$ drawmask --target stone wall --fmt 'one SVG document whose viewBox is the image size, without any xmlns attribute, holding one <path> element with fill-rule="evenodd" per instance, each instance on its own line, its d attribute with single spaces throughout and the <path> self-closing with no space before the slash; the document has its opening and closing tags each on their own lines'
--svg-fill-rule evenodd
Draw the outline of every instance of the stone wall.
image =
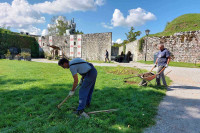
<svg viewBox="0 0 200 133">
<path fill-rule="evenodd" d="M 123 50 L 123 46 L 121 46 L 120 48 L 119 46 L 119 51 L 118 55 L 121 55 L 121 53 Z"/>
<path fill-rule="evenodd" d="M 166 48 L 171 52 L 174 57 L 173 61 L 180 62 L 189 62 L 194 63 L 199 57 L 200 59 L 200 31 L 192 31 L 190 32 L 186 32 L 176 33 L 172 36 L 154 37 L 146 37 L 145 40 L 147 40 L 147 60 L 153 60 L 154 54 L 159 51 L 158 49 L 158 45 L 162 42 L 164 43 L 165 47 Z M 145 46 L 144 45 L 143 52 L 141 53 L 138 52 L 138 60 L 144 60 L 145 48 Z"/>
<path fill-rule="evenodd" d="M 130 51 L 133 57 L 133 61 L 137 61 L 138 49 L 138 45 L 139 41 L 137 40 L 132 42 L 131 42 L 127 44 L 126 45 L 126 49 L 125 54 L 126 54 Z"/>
<path fill-rule="evenodd" d="M 82 44 L 82 51 L 81 49 L 82 54 L 81 58 L 85 59 L 86 60 L 99 60 L 104 61 L 105 57 L 105 53 L 107 49 L 109 53 L 111 53 L 112 35 L 112 33 L 110 32 L 108 33 L 102 33 L 86 34 L 82 34 L 82 40 L 81 38 Z M 74 48 L 74 57 L 70 57 L 70 37 L 69 35 L 67 36 L 52 36 L 52 46 L 55 46 L 61 50 L 58 50 L 58 54 L 62 54 L 69 58 L 76 58 L 77 56 L 77 45 L 76 47 L 77 39 L 77 35 L 74 35 L 74 39 L 75 43 Z M 41 47 L 45 53 L 53 54 L 50 52 L 54 49 L 50 47 L 49 48 L 50 43 L 49 40 L 49 36 L 43 36 L 41 40 Z M 109 59 L 111 56 L 111 54 L 108 55 L 110 56 Z"/>
</svg>

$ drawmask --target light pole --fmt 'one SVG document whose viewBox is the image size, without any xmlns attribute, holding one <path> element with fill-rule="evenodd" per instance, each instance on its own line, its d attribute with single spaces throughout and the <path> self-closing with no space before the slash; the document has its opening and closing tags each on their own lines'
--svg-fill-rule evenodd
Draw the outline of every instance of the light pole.
<svg viewBox="0 0 200 133">
<path fill-rule="evenodd" d="M 146 63 L 147 53 L 147 45 L 148 37 L 150 30 L 149 29 L 145 30 L 145 32 L 147 37 L 146 42 L 146 48 L 145 57 L 145 61 Z"/>
</svg>

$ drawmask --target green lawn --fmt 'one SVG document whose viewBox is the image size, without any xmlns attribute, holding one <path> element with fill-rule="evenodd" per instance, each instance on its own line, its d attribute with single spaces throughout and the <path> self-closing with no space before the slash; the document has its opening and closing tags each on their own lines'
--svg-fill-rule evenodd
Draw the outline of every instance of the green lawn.
<svg viewBox="0 0 200 133">
<path fill-rule="evenodd" d="M 39 132 L 58 133 L 62 132 L 75 133 L 122 133 L 127 132 L 131 133 L 142 132 L 143 129 L 151 125 L 155 124 L 154 118 L 157 113 L 157 107 L 165 94 L 166 90 L 162 88 L 157 88 L 153 85 L 146 87 L 138 87 L 137 84 L 140 80 L 139 78 L 128 79 L 136 84 L 126 84 L 123 79 L 132 75 L 137 74 L 137 69 L 118 67 L 96 67 L 98 71 L 98 76 L 92 100 L 91 107 L 86 109 L 85 112 L 118 108 L 119 111 L 111 113 L 101 113 L 94 115 L 90 115 L 90 119 L 80 119 L 76 116 L 72 114 L 72 110 L 70 108 L 78 106 L 78 92 L 62 106 L 60 110 L 55 107 L 67 96 L 72 86 L 72 77 L 70 72 L 61 68 L 56 64 L 21 61 L 9 60 L 0 60 L 0 99 L 1 103 L 0 112 L 0 133 L 9 133 L 14 132 L 18 133 L 29 132 Z"/>
<path fill-rule="evenodd" d="M 196 64 L 196 67 L 194 63 L 190 63 L 180 62 L 171 62 L 170 61 L 169 66 L 182 67 L 195 68 L 200 68 L 200 64 L 198 64 L 200 63 Z M 146 61 L 146 62 L 142 60 L 137 62 L 148 64 L 153 64 L 153 61 Z"/>
</svg>

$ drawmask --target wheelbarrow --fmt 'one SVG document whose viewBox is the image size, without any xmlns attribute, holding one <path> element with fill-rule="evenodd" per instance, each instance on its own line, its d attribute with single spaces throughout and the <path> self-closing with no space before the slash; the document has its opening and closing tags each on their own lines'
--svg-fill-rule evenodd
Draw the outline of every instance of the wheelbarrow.
<svg viewBox="0 0 200 133">
<path fill-rule="evenodd" d="M 135 77 L 138 77 L 142 79 L 142 81 L 138 84 L 141 86 L 147 86 L 147 82 L 148 83 L 154 79 L 155 79 L 157 75 L 158 75 L 163 71 L 165 70 L 165 66 L 159 73 L 156 74 L 152 73 L 152 72 L 155 67 L 155 65 L 151 70 L 150 72 L 139 74 L 138 75 L 126 78 L 123 79 L 127 79 Z M 166 74 L 167 75 L 169 72 Z"/>
</svg>

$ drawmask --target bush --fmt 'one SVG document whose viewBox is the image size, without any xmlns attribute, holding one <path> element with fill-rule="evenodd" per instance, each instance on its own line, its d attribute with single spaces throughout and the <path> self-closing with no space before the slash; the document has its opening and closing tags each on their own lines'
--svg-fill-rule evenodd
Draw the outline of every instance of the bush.
<svg viewBox="0 0 200 133">
<path fill-rule="evenodd" d="M 31 54 L 27 52 L 22 52 L 21 55 L 24 59 L 25 60 L 26 60 L 30 61 L 31 59 Z"/>
<path fill-rule="evenodd" d="M 16 60 L 21 60 L 22 57 L 21 54 L 17 54 L 15 57 Z"/>
<path fill-rule="evenodd" d="M 6 58 L 11 60 L 12 58 L 12 56 L 9 50 L 7 50 L 7 53 L 5 55 Z"/>
<path fill-rule="evenodd" d="M 49 60 L 53 59 L 52 58 L 51 54 L 50 56 L 47 56 L 48 61 Z"/>
</svg>

